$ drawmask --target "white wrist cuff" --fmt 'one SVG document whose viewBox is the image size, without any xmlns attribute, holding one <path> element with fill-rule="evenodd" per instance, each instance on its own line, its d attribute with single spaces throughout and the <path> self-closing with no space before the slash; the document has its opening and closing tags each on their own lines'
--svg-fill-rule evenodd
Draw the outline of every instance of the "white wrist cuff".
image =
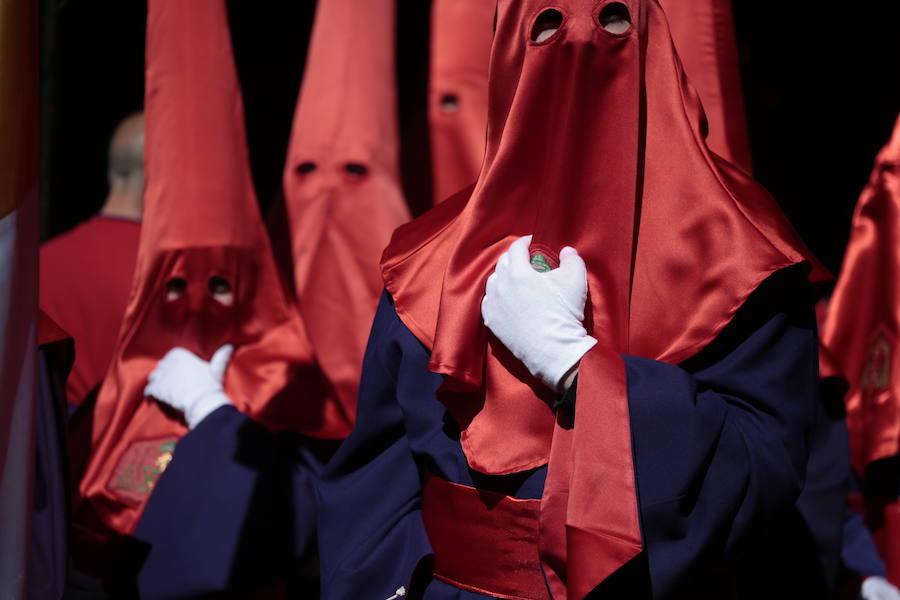
<svg viewBox="0 0 900 600">
<path fill-rule="evenodd" d="M 544 384 L 554 390 L 558 390 L 562 380 L 569 371 L 581 360 L 583 356 L 597 344 L 597 340 L 589 335 L 585 335 L 577 340 L 568 343 L 562 351 L 558 351 L 551 356 L 546 357 L 546 363 L 534 373 Z"/>
<path fill-rule="evenodd" d="M 228 397 L 224 392 L 216 391 L 205 395 L 193 402 L 187 411 L 185 411 L 185 420 L 188 426 L 192 430 L 210 414 L 218 408 L 231 403 Z"/>
</svg>

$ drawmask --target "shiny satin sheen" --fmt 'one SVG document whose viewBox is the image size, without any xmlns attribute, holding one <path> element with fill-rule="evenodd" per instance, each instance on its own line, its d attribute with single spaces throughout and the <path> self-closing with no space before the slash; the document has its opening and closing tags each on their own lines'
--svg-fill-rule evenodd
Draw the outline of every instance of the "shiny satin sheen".
<svg viewBox="0 0 900 600">
<path fill-rule="evenodd" d="M 752 162 L 741 85 L 737 47 L 734 28 L 731 0 L 659 0 L 666 16 L 674 43 L 686 74 L 701 100 L 708 123 L 707 145 L 709 149 L 747 172 L 752 174 Z"/>
<path fill-rule="evenodd" d="M 287 214 L 289 219 L 295 283 L 302 319 L 308 332 L 316 358 L 338 398 L 348 434 L 355 418 L 356 397 L 363 354 L 382 285 L 377 260 L 395 228 L 409 219 L 399 177 L 399 150 L 394 65 L 395 3 L 391 0 L 331 0 L 318 4 L 302 89 L 298 99 L 283 180 Z"/>
<path fill-rule="evenodd" d="M 469 591 L 506 599 L 543 600 L 549 597 L 540 566 L 538 551 L 538 523 L 541 501 L 534 499 L 519 499 L 447 481 L 433 474 L 426 473 L 423 489 L 422 517 L 434 555 L 433 573 L 436 578 Z"/>
<path fill-rule="evenodd" d="M 484 155 L 487 113 L 488 71 L 496 2 L 491 0 L 434 0 L 432 7 L 428 112 L 431 150 L 434 203 L 441 202 L 476 180 Z"/>
<path fill-rule="evenodd" d="M 276 430 L 289 429 L 320 437 L 340 437 L 350 427 L 345 415 L 329 396 L 315 392 L 319 376 L 302 322 L 282 288 L 255 197 L 246 150 L 242 101 L 233 63 L 224 0 L 150 0 L 148 10 L 146 92 L 146 187 L 144 217 L 134 282 L 114 358 L 97 398 L 93 427 L 93 452 L 80 486 L 81 501 L 74 514 L 80 537 L 103 543 L 108 535 L 133 531 L 151 489 L 171 454 L 162 451 L 187 432 L 181 416 L 142 394 L 148 374 L 160 358 L 173 346 L 182 346 L 208 360 L 223 342 L 237 346 L 225 378 L 225 391 L 238 408 Z M 231 306 L 213 298 L 210 285 L 213 276 L 227 280 L 234 296 Z"/>
<path fill-rule="evenodd" d="M 623 367 L 607 353 L 626 353 L 678 364 L 714 339 L 751 292 L 773 272 L 796 263 L 814 262 L 770 196 L 742 171 L 708 150 L 704 137 L 706 126 L 700 102 L 682 70 L 661 7 L 653 0 L 625 1 L 633 26 L 623 34 L 612 34 L 598 25 L 599 16 L 609 1 L 570 0 L 561 2 L 501 0 L 491 58 L 486 156 L 477 183 L 396 232 L 382 262 L 384 278 L 401 319 L 432 352 L 430 368 L 449 377 L 439 396 L 462 427 L 461 443 L 470 465 L 481 472 L 505 475 L 551 462 L 542 514 L 543 561 L 555 595 L 581 597 L 641 549 Z M 486 279 L 499 257 L 518 236 L 534 233 L 533 249 L 575 246 L 587 264 L 589 292 L 585 326 L 601 343 L 587 355 L 582 377 L 593 383 L 579 387 L 578 411 L 605 416 L 578 421 L 592 433 L 576 433 L 555 424 L 552 397 L 484 328 L 479 309 Z M 531 27 L 543 9 L 557 9 L 564 17 L 558 31 L 545 42 L 531 42 Z M 591 563 L 565 572 L 565 555 L 591 558 Z M 587 440 L 603 441 L 603 455 L 585 445 Z M 597 373 L 584 372 L 597 361 Z M 816 266 L 813 278 L 825 277 Z"/>
<path fill-rule="evenodd" d="M 429 102 L 429 115 L 435 202 L 440 202 L 476 180 L 483 156 L 486 126 L 488 69 L 495 4 L 488 0 L 435 0 L 432 6 Z M 661 0 L 673 39 L 685 71 L 702 102 L 708 125 L 707 145 L 710 150 L 751 174 L 752 164 L 741 86 L 737 48 L 730 0 Z M 443 101 L 449 97 L 457 100 L 456 109 L 447 111 Z"/>
<path fill-rule="evenodd" d="M 822 344 L 829 353 L 830 371 L 822 375 L 839 375 L 847 381 L 849 388 L 846 396 L 847 424 L 850 436 L 852 465 L 861 476 L 870 462 L 900 454 L 900 378 L 898 374 L 898 335 L 900 331 L 900 117 L 890 140 L 877 156 L 871 176 L 858 201 L 852 223 L 851 233 L 840 276 L 831 299 L 821 336 Z"/>
</svg>

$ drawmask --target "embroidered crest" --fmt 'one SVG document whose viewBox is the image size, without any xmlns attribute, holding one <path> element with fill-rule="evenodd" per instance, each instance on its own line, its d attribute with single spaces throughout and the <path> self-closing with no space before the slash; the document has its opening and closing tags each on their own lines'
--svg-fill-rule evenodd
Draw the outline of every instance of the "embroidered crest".
<svg viewBox="0 0 900 600">
<path fill-rule="evenodd" d="M 890 381 L 890 374 L 892 354 L 891 345 L 883 331 L 879 331 L 866 350 L 866 355 L 861 374 L 860 387 L 864 393 L 873 394 L 887 388 Z"/>
<path fill-rule="evenodd" d="M 176 438 L 159 438 L 151 440 L 142 440 L 132 443 L 123 455 L 112 475 L 108 486 L 119 498 L 133 504 L 140 504 L 147 498 L 160 476 L 165 470 L 171 461 L 176 442 Z"/>
</svg>

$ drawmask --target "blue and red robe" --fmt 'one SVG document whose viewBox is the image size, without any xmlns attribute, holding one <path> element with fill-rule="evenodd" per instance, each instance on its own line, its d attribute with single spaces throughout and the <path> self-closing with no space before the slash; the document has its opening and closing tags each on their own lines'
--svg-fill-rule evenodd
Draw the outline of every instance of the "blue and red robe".
<svg viewBox="0 0 900 600">
<path fill-rule="evenodd" d="M 429 353 L 398 318 L 390 297 L 385 293 L 377 311 L 364 362 L 356 429 L 321 471 L 327 452 L 314 456 L 308 439 L 277 440 L 231 407 L 218 409 L 179 442 L 172 462 L 157 484 L 135 534 L 145 549 L 138 584 L 143 598 L 254 588 L 290 576 L 318 546 L 323 598 L 390 598 L 402 585 L 412 595 L 432 599 L 490 597 L 432 577 L 433 549 L 423 518 L 423 484 L 431 476 L 477 490 L 486 500 L 504 496 L 537 501 L 543 493 L 546 467 L 506 476 L 489 476 L 470 470 L 459 443 L 459 428 L 435 396 L 443 377 L 428 370 Z M 787 596 L 809 592 L 812 576 L 822 577 L 810 520 L 830 519 L 826 510 L 820 516 L 795 504 L 803 486 L 819 407 L 816 328 L 807 284 L 795 268 L 771 276 L 746 302 L 729 326 L 703 351 L 680 366 L 624 355 L 644 552 L 595 591 L 599 598 L 730 597 Z M 559 410 L 571 410 L 575 389 L 560 400 Z"/>
<path fill-rule="evenodd" d="M 750 298 L 722 334 L 702 352 L 679 366 L 625 355 L 634 459 L 644 550 L 640 556 L 594 591 L 601 598 L 695 597 L 698 590 L 725 598 L 736 589 L 747 599 L 785 589 L 785 576 L 797 562 L 793 551 L 815 552 L 795 504 L 803 486 L 818 401 L 818 375 L 816 329 L 808 288 L 795 269 L 772 275 Z M 429 577 L 432 549 L 422 516 L 423 481 L 429 473 L 454 483 L 525 499 L 541 498 L 547 467 L 507 476 L 487 476 L 469 469 L 459 442 L 459 429 L 434 396 L 443 378 L 427 369 L 429 353 L 399 319 L 387 294 L 378 308 L 364 364 L 356 428 L 329 464 L 319 484 L 319 540 L 323 598 L 388 598 L 402 586 L 429 599 L 490 597 Z M 474 561 L 483 559 L 473 547 Z"/>
</svg>

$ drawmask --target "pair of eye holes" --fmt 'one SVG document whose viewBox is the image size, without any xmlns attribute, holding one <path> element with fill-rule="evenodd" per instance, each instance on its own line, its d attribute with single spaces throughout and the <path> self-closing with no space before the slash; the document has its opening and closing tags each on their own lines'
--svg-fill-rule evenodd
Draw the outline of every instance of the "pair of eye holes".
<svg viewBox="0 0 900 600">
<path fill-rule="evenodd" d="M 225 278 L 218 276 L 213 276 L 208 279 L 207 286 L 210 293 L 214 298 L 223 304 L 230 305 L 233 301 L 233 295 L 231 285 Z M 173 301 L 182 297 L 187 288 L 187 282 L 184 278 L 178 277 L 173 277 L 167 282 L 166 289 L 166 300 Z"/>
<path fill-rule="evenodd" d="M 618 35 L 626 33 L 631 28 L 631 20 L 629 12 L 625 4 L 618 2 L 612 2 L 603 7 L 598 16 L 598 21 L 601 27 L 613 34 Z M 548 9 L 541 12 L 536 19 L 531 32 L 531 41 L 538 43 L 545 41 L 554 35 L 563 23 L 563 16 L 561 12 L 555 9 Z"/>
<path fill-rule="evenodd" d="M 351 162 L 344 165 L 344 171 L 353 178 L 361 178 L 368 174 L 369 170 L 368 167 L 360 163 Z M 316 171 L 318 167 L 315 162 L 308 161 L 300 163 L 296 168 L 296 172 L 301 175 L 305 175 Z"/>
</svg>

